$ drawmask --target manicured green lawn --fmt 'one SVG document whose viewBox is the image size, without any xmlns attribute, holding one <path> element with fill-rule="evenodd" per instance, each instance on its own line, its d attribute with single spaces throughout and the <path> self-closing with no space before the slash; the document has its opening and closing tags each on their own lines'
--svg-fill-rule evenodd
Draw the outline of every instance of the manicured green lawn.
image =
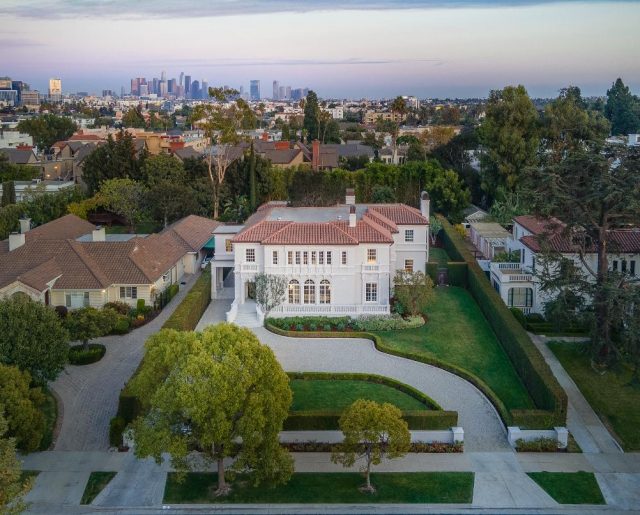
<svg viewBox="0 0 640 515">
<path fill-rule="evenodd" d="M 116 472 L 91 472 L 91 473 L 84 491 L 80 504 L 90 504 L 95 498 L 107 485 L 116 474 Z"/>
<path fill-rule="evenodd" d="M 593 473 L 585 472 L 566 473 L 556 472 L 536 472 L 527 474 L 557 502 L 561 504 L 604 504 L 606 503 Z"/>
<path fill-rule="evenodd" d="M 483 380 L 503 402 L 508 409 L 524 409 L 533 407 L 533 403 L 528 393 L 477 304 L 468 291 L 459 287 L 436 288 L 435 299 L 427 309 L 428 322 L 420 328 L 398 331 L 376 332 L 384 341 L 385 346 L 401 351 L 442 361 L 465 369 Z"/>
<path fill-rule="evenodd" d="M 52 444 L 57 418 L 57 404 L 53 394 L 46 388 L 42 391 L 45 395 L 45 401 L 41 408 L 45 418 L 45 431 L 42 438 L 39 449 L 41 451 L 47 451 Z"/>
<path fill-rule="evenodd" d="M 627 451 L 640 451 L 640 387 L 629 385 L 632 373 L 629 367 L 621 366 L 617 369 L 608 371 L 602 375 L 592 369 L 589 353 L 585 351 L 585 344 L 554 342 L 549 342 L 549 346 L 579 388 L 582 393 L 595 411 L 614 431 L 623 447 Z"/>
<path fill-rule="evenodd" d="M 418 410 L 426 410 L 430 408 L 419 400 L 401 391 L 389 386 L 361 380 L 294 379 L 289 383 L 293 393 L 293 401 L 290 411 L 332 410 L 343 410 L 358 399 L 364 399 L 390 403 L 396 406 L 403 411 Z"/>
<path fill-rule="evenodd" d="M 447 262 L 451 260 L 447 253 L 445 249 L 436 247 L 429 247 L 429 262 L 433 262 L 437 263 L 441 266 L 446 266 Z"/>
<path fill-rule="evenodd" d="M 356 473 L 296 473 L 286 485 L 273 488 L 262 486 L 255 488 L 241 478 L 232 483 L 232 490 L 229 496 L 222 498 L 214 496 L 218 476 L 214 473 L 188 473 L 183 483 L 177 483 L 175 473 L 168 473 L 163 502 L 192 504 L 201 503 L 471 503 L 473 494 L 473 472 L 441 472 L 436 473 L 374 473 L 371 477 L 372 483 L 378 492 L 372 495 L 363 493 L 358 490 L 364 483 L 363 475 Z"/>
</svg>

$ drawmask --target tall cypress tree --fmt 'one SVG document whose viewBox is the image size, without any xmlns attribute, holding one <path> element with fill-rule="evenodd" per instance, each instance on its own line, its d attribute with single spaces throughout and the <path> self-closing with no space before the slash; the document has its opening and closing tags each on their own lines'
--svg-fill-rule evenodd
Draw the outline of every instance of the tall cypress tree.
<svg viewBox="0 0 640 515">
<path fill-rule="evenodd" d="M 2 196 L 1 205 L 4 206 L 11 204 L 16 204 L 16 197 L 15 186 L 14 181 L 5 181 L 2 185 Z"/>
</svg>

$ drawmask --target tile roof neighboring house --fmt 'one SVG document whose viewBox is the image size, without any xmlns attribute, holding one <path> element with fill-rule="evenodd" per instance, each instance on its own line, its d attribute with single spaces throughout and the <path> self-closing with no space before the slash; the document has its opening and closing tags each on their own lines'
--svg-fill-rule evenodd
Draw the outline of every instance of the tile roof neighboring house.
<svg viewBox="0 0 640 515">
<path fill-rule="evenodd" d="M 37 158 L 34 153 L 32 149 L 3 148 L 1 148 L 0 151 L 5 154 L 10 164 L 16 164 L 23 165 L 30 164 L 37 164 L 38 162 Z"/>
<path fill-rule="evenodd" d="M 179 148 L 173 151 L 173 154 L 182 161 L 186 159 L 200 159 L 204 157 L 202 153 L 197 151 L 192 147 L 182 147 L 184 148 Z"/>
<path fill-rule="evenodd" d="M 513 220 L 530 232 L 535 235 L 552 232 L 556 232 L 558 228 L 563 228 L 564 224 L 556 218 L 542 218 L 529 215 L 522 215 L 514 218 Z"/>
<path fill-rule="evenodd" d="M 577 253 L 582 247 L 576 243 L 572 242 L 570 236 L 564 234 L 558 233 L 551 235 L 547 235 L 541 234 L 524 236 L 520 240 L 522 243 L 534 252 L 539 252 L 546 249 L 556 252 L 567 254 Z M 609 241 L 608 254 L 614 254 L 621 253 L 636 254 L 640 253 L 640 229 L 629 229 L 625 230 L 613 230 L 608 233 Z M 596 248 L 592 245 L 587 245 L 584 250 L 588 253 L 596 253 Z"/>
<path fill-rule="evenodd" d="M 211 239 L 214 231 L 221 223 L 210 219 L 194 215 L 190 215 L 172 224 L 162 233 L 174 231 L 188 246 L 188 250 L 193 252 L 198 251 Z"/>
<path fill-rule="evenodd" d="M 264 153 L 265 158 L 271 161 L 275 165 L 287 165 L 296 159 L 301 152 L 301 149 L 289 149 L 283 150 L 274 149 L 268 150 Z"/>
</svg>

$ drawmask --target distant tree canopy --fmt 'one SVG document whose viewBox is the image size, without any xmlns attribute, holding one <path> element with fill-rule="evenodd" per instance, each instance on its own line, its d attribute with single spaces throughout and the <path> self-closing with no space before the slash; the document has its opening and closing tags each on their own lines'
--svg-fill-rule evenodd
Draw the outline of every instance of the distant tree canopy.
<svg viewBox="0 0 640 515">
<path fill-rule="evenodd" d="M 614 135 L 626 135 L 640 132 L 640 98 L 631 93 L 629 87 L 624 84 L 621 78 L 618 78 L 612 86 L 607 92 L 607 99 L 605 107 L 605 114 L 607 118 L 611 123 L 611 133 Z"/>
<path fill-rule="evenodd" d="M 76 124 L 69 117 L 52 114 L 45 114 L 36 117 L 20 121 L 17 126 L 18 131 L 29 134 L 33 139 L 35 145 L 41 150 L 48 150 L 55 142 L 67 140 L 78 128 Z"/>
</svg>

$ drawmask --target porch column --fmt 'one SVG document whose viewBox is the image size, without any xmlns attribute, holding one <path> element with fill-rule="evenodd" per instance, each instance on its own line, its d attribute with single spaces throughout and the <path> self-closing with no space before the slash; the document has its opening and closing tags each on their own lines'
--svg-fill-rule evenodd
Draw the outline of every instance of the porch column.
<svg viewBox="0 0 640 515">
<path fill-rule="evenodd" d="M 212 260 L 209 266 L 213 267 L 212 268 L 211 281 L 211 297 L 214 301 L 217 297 L 217 272 L 218 268 L 215 265 L 213 261 Z"/>
</svg>

